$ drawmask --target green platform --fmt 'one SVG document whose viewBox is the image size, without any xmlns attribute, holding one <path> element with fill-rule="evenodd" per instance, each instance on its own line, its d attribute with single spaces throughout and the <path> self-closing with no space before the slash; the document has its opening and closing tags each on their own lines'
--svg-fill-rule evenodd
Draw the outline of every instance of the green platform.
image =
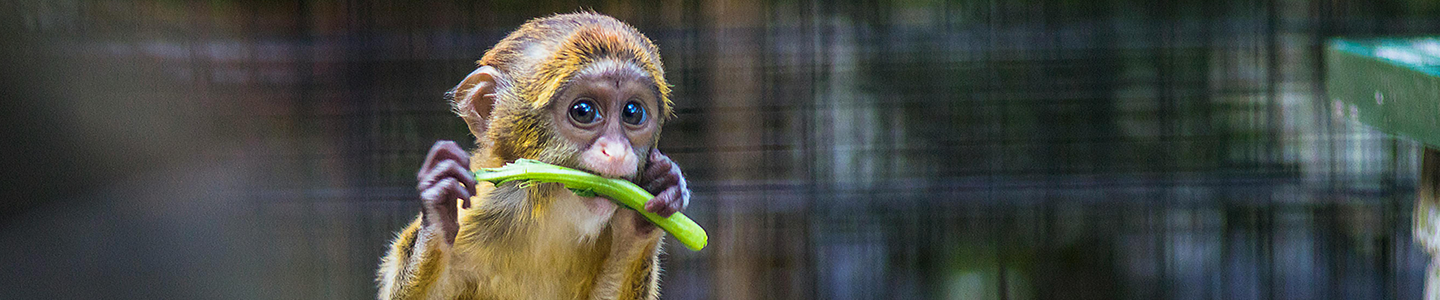
<svg viewBox="0 0 1440 300">
<path fill-rule="evenodd" d="M 1421 142 L 1432 148 L 1440 147 L 1440 37 L 1361 39 L 1336 39 L 1330 41 L 1326 51 L 1326 84 L 1330 99 L 1331 113 L 1338 118 L 1357 121 L 1387 133 Z"/>
<path fill-rule="evenodd" d="M 1424 144 L 1421 154 L 1418 180 L 1416 184 L 1416 203 L 1413 220 L 1414 240 L 1431 255 L 1433 260 L 1440 259 L 1440 38 L 1357 39 L 1337 39 L 1330 42 L 1326 51 L 1326 85 L 1330 98 L 1330 106 L 1335 117 L 1359 122 L 1405 139 L 1416 140 Z M 1440 268 L 1432 264 L 1426 273 L 1426 299 L 1440 299 Z"/>
</svg>

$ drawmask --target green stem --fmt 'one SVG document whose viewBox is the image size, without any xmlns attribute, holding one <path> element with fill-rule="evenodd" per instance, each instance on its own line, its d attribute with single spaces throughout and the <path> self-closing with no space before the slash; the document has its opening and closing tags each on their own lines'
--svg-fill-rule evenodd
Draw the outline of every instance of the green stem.
<svg viewBox="0 0 1440 300">
<path fill-rule="evenodd" d="M 627 180 L 606 178 L 586 172 L 528 159 L 519 159 L 500 168 L 482 169 L 475 173 L 477 180 L 491 182 L 498 185 L 514 180 L 561 183 L 578 194 L 598 194 L 638 212 L 647 219 L 672 235 L 688 248 L 697 251 L 706 246 L 708 238 L 703 228 L 682 213 L 675 213 L 668 217 L 664 217 L 645 211 L 643 204 L 655 196 Z"/>
</svg>

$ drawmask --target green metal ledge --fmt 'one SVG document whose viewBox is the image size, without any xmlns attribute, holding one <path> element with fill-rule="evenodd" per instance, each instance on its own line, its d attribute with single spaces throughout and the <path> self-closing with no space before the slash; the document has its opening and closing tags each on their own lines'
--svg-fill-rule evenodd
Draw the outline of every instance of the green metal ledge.
<svg viewBox="0 0 1440 300">
<path fill-rule="evenodd" d="M 1440 147 L 1440 37 L 1369 39 L 1334 39 L 1329 42 L 1325 55 L 1327 65 L 1326 86 L 1331 99 L 1330 107 L 1334 116 L 1341 119 L 1357 121 L 1387 133 L 1419 141 L 1432 148 Z"/>
</svg>

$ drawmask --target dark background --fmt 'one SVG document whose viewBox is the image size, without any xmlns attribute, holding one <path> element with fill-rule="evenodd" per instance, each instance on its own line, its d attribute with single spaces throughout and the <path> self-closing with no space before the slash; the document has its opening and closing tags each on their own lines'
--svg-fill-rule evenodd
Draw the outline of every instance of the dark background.
<svg viewBox="0 0 1440 300">
<path fill-rule="evenodd" d="M 1330 117 L 1324 86 L 1323 42 L 1337 36 L 1408 36 L 1440 33 L 1440 2 L 1428 0 L 1234 1 L 751 1 L 452 2 L 370 1 L 15 1 L 0 2 L 0 85 L 3 200 L 0 204 L 0 298 L 211 299 L 373 299 L 375 269 L 389 238 L 418 212 L 413 176 L 430 144 L 439 139 L 474 142 L 440 96 L 468 73 L 484 50 L 529 18 L 590 8 L 633 24 L 659 44 L 674 89 L 679 116 L 666 127 L 660 148 L 684 166 L 695 193 L 687 213 L 710 232 L 710 247 L 696 253 L 671 242 L 664 258 L 663 294 L 670 299 L 1380 299 L 1420 297 L 1427 258 L 1410 237 L 1418 145 Z"/>
</svg>

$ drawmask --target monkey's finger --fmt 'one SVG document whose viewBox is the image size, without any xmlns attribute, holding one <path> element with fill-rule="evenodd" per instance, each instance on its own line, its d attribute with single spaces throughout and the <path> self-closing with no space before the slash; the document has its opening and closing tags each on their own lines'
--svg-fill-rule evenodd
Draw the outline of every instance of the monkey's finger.
<svg viewBox="0 0 1440 300">
<path fill-rule="evenodd" d="M 677 188 L 670 188 L 660 193 L 646 204 L 646 210 L 661 216 L 663 217 L 667 217 L 679 211 L 682 205 L 680 197 L 681 195 L 681 189 Z"/>
<path fill-rule="evenodd" d="M 421 167 L 421 172 L 416 175 L 421 177 L 436 164 L 445 160 L 454 160 L 464 165 L 468 166 L 469 162 L 468 158 L 464 151 L 454 141 L 442 140 L 436 142 L 429 151 L 426 158 Z"/>
<path fill-rule="evenodd" d="M 646 175 L 653 178 L 668 172 L 675 167 L 673 163 L 669 158 L 658 152 L 658 150 L 652 150 L 651 161 L 646 170 Z"/>
<path fill-rule="evenodd" d="M 661 152 L 657 148 L 652 148 L 650 152 L 649 158 L 649 162 L 654 163 L 658 163 L 663 162 L 670 161 L 669 157 Z"/>
<path fill-rule="evenodd" d="M 448 200 L 450 191 L 447 187 L 449 185 L 455 184 L 452 179 L 447 178 L 438 182 L 423 190 L 421 192 L 420 196 L 427 210 L 430 210 L 437 207 L 444 207 L 438 204 L 440 204 Z"/>
<path fill-rule="evenodd" d="M 669 172 L 657 177 L 652 177 L 649 182 L 648 181 L 644 187 L 646 191 L 657 194 L 668 187 L 674 186 L 679 182 L 680 178 L 677 172 Z"/>
<path fill-rule="evenodd" d="M 434 185 L 426 194 L 431 195 L 427 200 L 433 205 L 442 206 L 437 207 L 446 211 L 452 211 L 456 200 L 469 199 L 472 193 L 465 189 L 460 182 L 453 178 L 445 178 Z"/>
<path fill-rule="evenodd" d="M 422 191 L 422 197 L 424 196 L 423 192 L 429 190 L 435 183 L 435 178 L 428 178 L 424 176 L 420 176 L 422 177 L 418 181 L 417 186 L 417 190 Z"/>
<path fill-rule="evenodd" d="M 642 178 L 647 181 L 653 181 L 671 172 L 671 166 L 663 166 L 652 164 L 645 172 Z"/>
<path fill-rule="evenodd" d="M 691 195 L 690 190 L 686 186 L 682 178 L 682 183 L 675 188 L 680 191 L 679 194 L 679 201 L 672 202 L 672 205 L 675 205 L 675 211 L 678 212 L 684 211 L 688 206 Z"/>
<path fill-rule="evenodd" d="M 473 193 L 476 189 L 477 181 L 472 173 L 457 161 L 453 160 L 440 161 L 422 180 L 423 183 L 426 180 L 434 181 L 440 178 L 454 178 L 464 185 L 464 188 Z"/>
<path fill-rule="evenodd" d="M 661 211 L 664 207 L 668 205 L 663 198 L 658 196 L 651 199 L 646 202 L 644 206 L 645 210 L 654 213 Z"/>
<path fill-rule="evenodd" d="M 666 217 L 678 211 L 673 209 L 678 201 L 677 197 L 679 196 L 678 189 L 672 187 L 658 193 L 656 197 L 651 201 L 654 207 L 649 207 L 651 203 L 647 203 L 647 210 L 662 216 Z"/>
<path fill-rule="evenodd" d="M 658 150 L 658 148 L 652 148 L 650 152 L 650 159 L 652 162 L 671 161 L 669 157 Z"/>
<path fill-rule="evenodd" d="M 677 181 L 674 188 L 681 192 L 679 192 L 678 204 L 671 204 L 674 205 L 679 205 L 674 209 L 678 212 L 682 211 L 688 206 L 690 197 L 690 191 L 688 188 L 687 180 L 678 166 L 671 169 Z"/>
<path fill-rule="evenodd" d="M 418 177 L 417 189 L 422 190 L 428 189 L 444 178 L 455 178 L 465 185 L 465 187 L 473 191 L 476 184 L 474 179 L 471 173 L 454 160 L 446 160 L 440 162 L 436 165 L 431 167 L 427 170 L 422 170 Z"/>
<path fill-rule="evenodd" d="M 677 196 L 669 202 L 670 206 L 670 209 L 677 213 L 685 210 L 689 203 L 690 193 L 688 189 L 683 184 L 675 187 L 676 193 Z"/>
</svg>

